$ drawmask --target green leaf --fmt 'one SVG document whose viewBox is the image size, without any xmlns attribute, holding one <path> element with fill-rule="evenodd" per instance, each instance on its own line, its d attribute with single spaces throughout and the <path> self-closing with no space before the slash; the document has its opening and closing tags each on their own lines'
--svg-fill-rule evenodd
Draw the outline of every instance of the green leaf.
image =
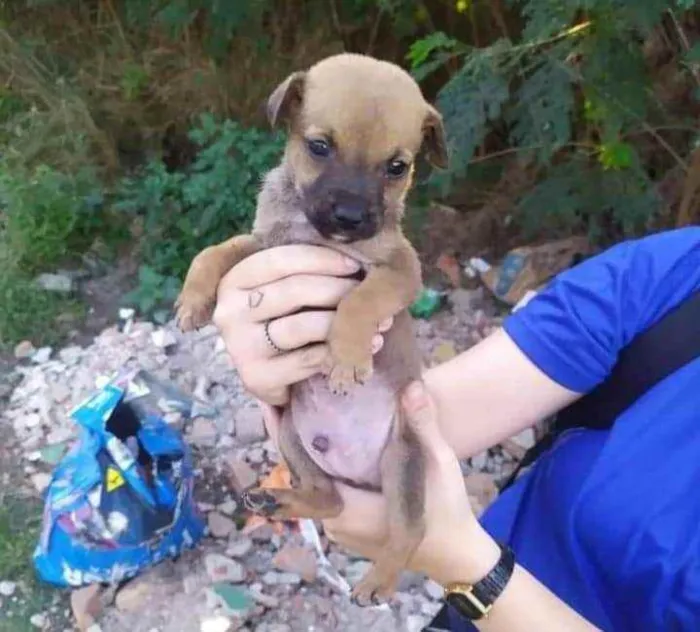
<svg viewBox="0 0 700 632">
<path fill-rule="evenodd" d="M 583 58 L 582 75 L 584 92 L 594 105 L 599 118 L 598 122 L 605 140 L 615 138 L 625 129 L 631 126 L 635 127 L 646 117 L 648 101 L 649 80 L 640 46 L 630 39 L 621 37 L 616 33 L 598 31 L 594 36 L 586 39 L 582 47 Z"/>
<path fill-rule="evenodd" d="M 547 164 L 554 153 L 569 142 L 571 137 L 571 116 L 574 105 L 572 77 L 557 59 L 544 58 L 529 77 L 525 78 L 514 99 L 514 107 L 509 111 L 508 119 L 512 127 L 510 134 L 513 143 L 522 148 L 532 147 L 537 160 L 541 164 Z"/>
<path fill-rule="evenodd" d="M 439 51 L 443 52 L 452 50 L 459 46 L 459 41 L 448 36 L 443 31 L 437 31 L 427 36 L 412 43 L 406 56 L 412 70 L 414 70 L 426 63 L 432 54 Z"/>
<path fill-rule="evenodd" d="M 563 0 L 556 2 L 547 2 L 543 0 L 510 0 L 510 5 L 520 5 L 522 14 L 526 21 L 522 36 L 523 41 L 527 42 L 547 39 L 571 26 L 579 8 L 578 3 L 570 0 Z"/>
<path fill-rule="evenodd" d="M 455 167 L 464 170 L 488 131 L 488 124 L 500 118 L 502 107 L 510 98 L 509 77 L 502 67 L 502 55 L 510 46 L 508 42 L 500 41 L 488 48 L 475 51 L 468 55 L 462 68 L 443 88 L 438 95 L 438 106 L 444 118 L 450 149 Z"/>
<path fill-rule="evenodd" d="M 627 143 L 619 141 L 613 141 L 600 146 L 599 151 L 599 161 L 604 169 L 623 169 L 631 167 L 634 164 L 635 152 L 633 147 Z"/>
</svg>

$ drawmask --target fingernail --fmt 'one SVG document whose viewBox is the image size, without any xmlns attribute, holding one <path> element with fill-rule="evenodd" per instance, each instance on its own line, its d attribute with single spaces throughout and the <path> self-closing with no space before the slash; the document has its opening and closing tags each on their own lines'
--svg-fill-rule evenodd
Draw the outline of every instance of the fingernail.
<svg viewBox="0 0 700 632">
<path fill-rule="evenodd" d="M 375 354 L 382 348 L 384 343 L 384 339 L 383 336 L 379 335 L 375 335 L 372 340 L 372 353 Z"/>
<path fill-rule="evenodd" d="M 360 266 L 359 262 L 351 257 L 347 256 L 344 256 L 343 260 L 346 267 L 350 270 L 354 271 L 358 270 Z"/>
<path fill-rule="evenodd" d="M 385 332 L 389 330 L 393 324 L 393 318 L 390 318 L 379 324 L 378 330 L 380 332 Z"/>
</svg>

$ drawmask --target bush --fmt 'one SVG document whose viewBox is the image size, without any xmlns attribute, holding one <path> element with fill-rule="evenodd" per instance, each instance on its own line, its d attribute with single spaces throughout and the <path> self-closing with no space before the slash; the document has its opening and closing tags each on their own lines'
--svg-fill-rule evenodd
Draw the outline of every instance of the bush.
<svg viewBox="0 0 700 632">
<path fill-rule="evenodd" d="M 14 265 L 27 272 L 32 273 L 42 269 L 49 269 L 72 258 L 89 247 L 97 234 L 105 232 L 104 201 L 100 185 L 93 171 L 83 170 L 74 175 L 65 174 L 45 165 L 29 168 L 0 161 L 0 207 L 2 211 L 2 243 Z"/>
<path fill-rule="evenodd" d="M 665 97 L 666 90 L 654 90 L 653 62 L 649 58 L 655 30 L 665 21 L 678 31 L 680 53 L 667 46 L 662 55 L 676 56 L 672 72 L 680 85 L 695 85 L 691 61 L 698 54 L 698 46 L 684 53 L 688 43 L 677 15 L 695 4 L 687 1 L 649 0 L 642 2 L 619 2 L 615 0 L 565 0 L 555 3 L 538 0 L 510 0 L 510 6 L 524 22 L 518 42 L 504 36 L 485 48 L 474 48 L 439 31 L 414 43 L 408 55 L 414 73 L 422 80 L 441 69 L 458 67 L 438 93 L 438 104 L 445 118 L 453 163 L 450 172 L 431 181 L 442 196 L 469 173 L 473 163 L 516 156 L 523 167 L 537 172 L 539 184 L 518 201 L 516 218 L 527 227 L 587 230 L 594 239 L 636 235 L 648 230 L 662 208 L 653 181 L 672 169 L 686 170 L 683 157 L 690 153 L 694 134 L 692 120 L 664 108 L 658 95 Z M 673 143 L 667 140 L 668 134 L 675 134 Z"/>
<path fill-rule="evenodd" d="M 219 242 L 251 228 L 262 178 L 280 159 L 283 143 L 282 136 L 244 127 L 231 120 L 219 122 L 210 115 L 201 117 L 200 124 L 190 132 L 190 138 L 200 149 L 192 166 L 183 171 L 169 172 L 160 160 L 152 162 L 136 176 L 126 178 L 117 191 L 116 209 L 142 218 L 144 237 L 141 248 L 144 266 L 140 274 L 140 287 L 128 299 L 145 313 L 174 299 L 193 257 L 205 247 Z"/>
</svg>

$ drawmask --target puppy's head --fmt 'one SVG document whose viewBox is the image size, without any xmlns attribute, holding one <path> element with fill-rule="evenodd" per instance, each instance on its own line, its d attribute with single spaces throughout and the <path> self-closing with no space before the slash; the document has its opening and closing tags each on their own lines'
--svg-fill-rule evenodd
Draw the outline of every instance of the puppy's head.
<svg viewBox="0 0 700 632">
<path fill-rule="evenodd" d="M 384 228 L 397 225 L 401 217 L 405 197 L 411 183 L 415 161 L 422 151 L 433 165 L 443 168 L 448 164 L 445 137 L 441 116 L 424 98 L 416 82 L 398 66 L 361 55 L 343 54 L 325 59 L 305 72 L 295 72 L 276 88 L 268 100 L 268 116 L 273 126 L 286 124 L 289 131 L 285 160 L 310 221 L 323 237 L 347 243 L 370 238 Z"/>
</svg>

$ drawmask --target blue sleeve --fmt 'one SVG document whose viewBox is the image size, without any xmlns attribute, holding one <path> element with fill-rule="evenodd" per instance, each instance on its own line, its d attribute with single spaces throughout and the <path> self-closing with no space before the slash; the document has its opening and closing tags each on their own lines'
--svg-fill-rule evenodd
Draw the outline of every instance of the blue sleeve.
<svg viewBox="0 0 700 632">
<path fill-rule="evenodd" d="M 693 227 L 668 231 L 617 245 L 561 274 L 550 282 L 547 288 L 520 310 L 505 320 L 504 327 L 507 333 L 527 356 L 554 381 L 575 392 L 586 393 L 606 378 L 616 361 L 619 352 L 638 334 L 648 328 L 700 287 L 700 228 Z"/>
</svg>

